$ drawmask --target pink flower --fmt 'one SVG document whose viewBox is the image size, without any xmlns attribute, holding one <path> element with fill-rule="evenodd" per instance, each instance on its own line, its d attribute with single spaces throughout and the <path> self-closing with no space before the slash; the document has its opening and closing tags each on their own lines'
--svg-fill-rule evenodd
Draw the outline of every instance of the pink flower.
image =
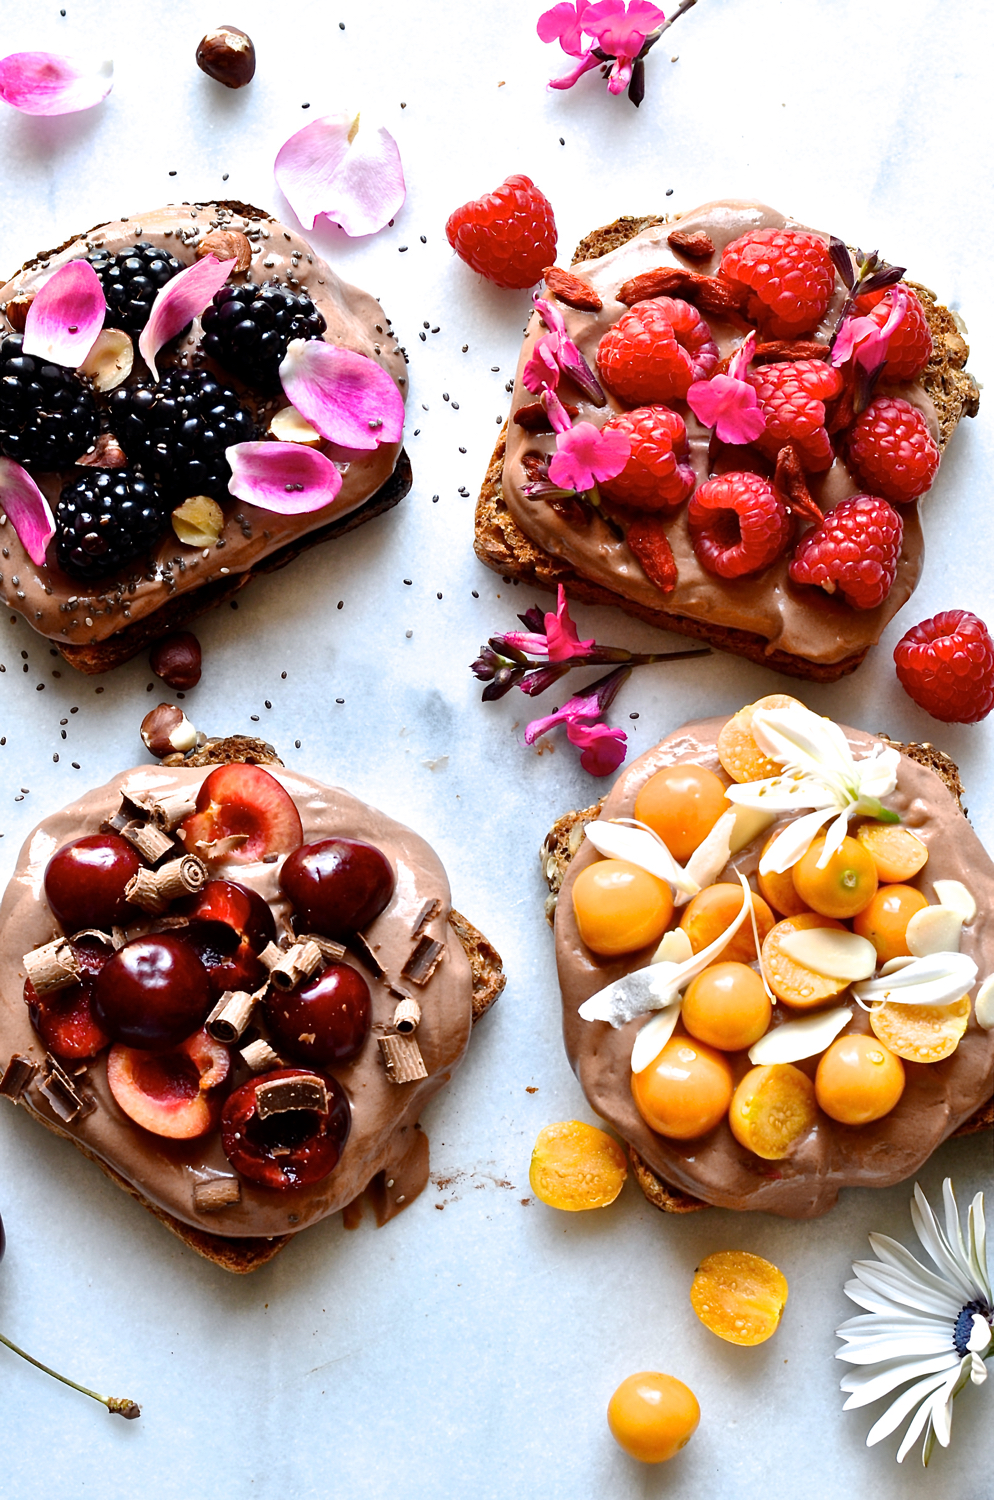
<svg viewBox="0 0 994 1500">
<path fill-rule="evenodd" d="M 728 374 L 715 374 L 710 380 L 697 382 L 689 388 L 686 399 L 691 409 L 704 426 L 712 428 L 720 441 L 731 444 L 746 444 L 754 441 L 766 430 L 766 416 L 759 406 L 756 391 L 744 378 L 756 346 L 756 333 L 752 330 L 730 361 Z"/>
<path fill-rule="evenodd" d="M 533 655 L 546 655 L 551 662 L 559 662 L 573 657 L 589 655 L 595 648 L 595 640 L 580 641 L 574 622 L 569 615 L 565 591 L 561 583 L 558 587 L 557 606 L 555 612 L 547 612 L 544 616 L 545 633 L 529 632 L 509 632 L 497 638 L 500 642 Z M 530 617 L 523 617 L 528 624 L 534 623 Z M 537 606 L 532 614 L 538 615 Z"/>
<path fill-rule="evenodd" d="M 908 289 L 899 283 L 891 287 L 891 308 L 884 325 L 880 328 L 874 319 L 869 317 L 849 317 L 844 320 L 835 338 L 831 356 L 831 364 L 837 368 L 855 357 L 855 362 L 871 376 L 885 364 L 891 338 L 906 317 L 909 300 Z"/>
<path fill-rule="evenodd" d="M 276 182 L 304 227 L 313 228 L 318 215 L 324 215 L 351 237 L 376 233 L 397 215 L 405 200 L 406 186 L 397 142 L 384 127 L 360 126 L 361 116 L 342 113 L 316 119 L 290 137 L 279 150 L 274 167 Z"/>
<path fill-rule="evenodd" d="M 583 748 L 580 760 L 582 767 L 594 776 L 605 776 L 613 773 L 624 760 L 627 752 L 627 740 L 623 730 L 602 723 L 586 724 L 582 722 L 573 722 L 567 726 L 567 736 L 573 744 Z"/>
<path fill-rule="evenodd" d="M 536 394 L 544 388 L 556 390 L 561 373 L 570 378 L 589 399 L 599 406 L 603 406 L 606 400 L 602 388 L 573 341 L 569 338 L 562 312 L 552 303 L 534 293 L 533 302 L 548 330 L 537 341 L 522 374 L 522 380 L 528 390 Z"/>
<path fill-rule="evenodd" d="M 113 87 L 113 64 L 109 59 L 96 66 L 87 65 L 73 58 L 45 52 L 21 52 L 0 59 L 0 98 L 22 112 L 42 116 L 54 116 L 88 109 L 102 101 Z"/>
<path fill-rule="evenodd" d="M 600 0 L 585 10 L 583 21 L 584 29 L 594 37 L 601 51 L 616 60 L 608 81 L 609 93 L 619 94 L 629 86 L 633 64 L 650 34 L 662 26 L 665 20 L 665 14 L 647 0 L 629 0 L 627 6 L 617 0 Z"/>
<path fill-rule="evenodd" d="M 592 0 L 575 0 L 575 5 L 564 0 L 540 16 L 537 25 L 537 32 L 541 40 L 546 43 L 558 40 L 564 51 L 575 57 L 584 56 L 589 49 L 584 47 L 581 39 L 585 28 L 583 24 L 585 14 L 592 9 Z"/>
<path fill-rule="evenodd" d="M 624 433 L 613 431 L 602 431 L 589 422 L 578 422 L 567 431 L 557 434 L 557 451 L 549 464 L 549 479 L 558 487 L 580 493 L 590 490 L 595 483 L 610 480 L 621 472 L 630 457 L 630 441 Z"/>
<path fill-rule="evenodd" d="M 525 742 L 529 745 L 558 724 L 565 723 L 569 740 L 583 750 L 581 765 L 593 775 L 602 776 L 612 773 L 624 759 L 627 746 L 624 731 L 599 722 L 632 669 L 626 665 L 615 669 L 592 685 L 585 696 L 575 696 L 554 713 L 529 723 L 525 731 Z"/>
</svg>

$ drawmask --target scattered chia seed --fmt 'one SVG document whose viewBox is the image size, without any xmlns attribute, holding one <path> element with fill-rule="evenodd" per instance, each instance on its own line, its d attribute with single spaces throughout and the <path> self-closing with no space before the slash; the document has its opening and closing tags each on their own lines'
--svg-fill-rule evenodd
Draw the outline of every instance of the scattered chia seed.
<svg viewBox="0 0 994 1500">
<path fill-rule="evenodd" d="M 458 450 L 461 454 L 466 454 L 467 451 L 465 447 L 460 446 Z"/>
<path fill-rule="evenodd" d="M 252 722 L 259 722 L 259 715 L 251 715 L 250 718 Z"/>
<path fill-rule="evenodd" d="M 340 600 L 337 605 L 337 607 L 340 611 L 344 606 L 344 601 Z"/>
<path fill-rule="evenodd" d="M 282 670 L 281 675 L 281 680 L 286 680 L 287 676 L 287 672 Z"/>
<path fill-rule="evenodd" d="M 422 244 L 426 244 L 427 240 L 426 241 L 426 236 L 422 235 L 419 237 Z"/>
<path fill-rule="evenodd" d="M 310 103 L 309 102 L 305 103 L 302 103 L 301 108 L 305 110 L 310 108 Z"/>
<path fill-rule="evenodd" d="M 222 180 L 225 181 L 229 180 L 229 175 L 228 173 L 224 173 L 223 175 L 222 173 Z"/>
<path fill-rule="evenodd" d="M 441 591 L 437 592 L 437 599 L 440 600 L 444 597 Z"/>
<path fill-rule="evenodd" d="M 468 352 L 469 347 L 467 343 L 462 346 L 462 352 L 464 353 Z"/>
<path fill-rule="evenodd" d="M 439 495 L 435 493 L 432 497 L 432 502 L 437 503 L 439 499 Z"/>
<path fill-rule="evenodd" d="M 404 253 L 410 248 L 406 245 L 401 245 L 403 246 L 398 247 L 398 253 Z"/>
<path fill-rule="evenodd" d="M 632 712 L 629 716 L 631 720 L 636 720 L 640 717 L 638 712 Z"/>
<path fill-rule="evenodd" d="M 665 196 L 672 196 L 674 190 L 671 188 L 666 190 Z"/>
<path fill-rule="evenodd" d="M 170 170 L 168 174 L 170 176 L 174 178 L 177 174 L 176 170 Z"/>
<path fill-rule="evenodd" d="M 268 710 L 272 710 L 272 703 L 268 700 L 264 700 L 264 707 Z"/>
<path fill-rule="evenodd" d="M 71 763 L 73 769 L 80 770 L 80 764 L 76 762 Z"/>
<path fill-rule="evenodd" d="M 298 738 L 294 743 L 296 749 L 301 748 L 301 742 Z"/>
<path fill-rule="evenodd" d="M 453 410 L 459 410 L 459 402 L 452 402 L 451 405 Z"/>
<path fill-rule="evenodd" d="M 565 139 L 562 137 L 560 137 L 559 140 L 560 145 L 565 145 Z"/>
<path fill-rule="evenodd" d="M 344 698 L 336 698 L 336 705 L 344 705 Z"/>
<path fill-rule="evenodd" d="M 410 578 L 406 578 L 402 581 L 405 585 L 410 586 L 412 585 L 412 581 Z"/>
<path fill-rule="evenodd" d="M 421 341 L 426 342 L 426 334 L 423 330 L 419 332 L 419 337 Z"/>
<path fill-rule="evenodd" d="M 52 758 L 54 763 L 59 763 L 59 753 L 54 753 Z"/>
<path fill-rule="evenodd" d="M 409 629 L 405 633 L 405 638 L 410 640 L 413 636 L 413 630 Z"/>
</svg>

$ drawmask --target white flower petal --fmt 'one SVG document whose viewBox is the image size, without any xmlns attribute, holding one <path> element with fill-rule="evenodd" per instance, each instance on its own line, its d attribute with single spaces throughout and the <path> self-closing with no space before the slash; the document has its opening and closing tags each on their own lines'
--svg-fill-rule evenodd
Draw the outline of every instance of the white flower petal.
<svg viewBox="0 0 994 1500">
<path fill-rule="evenodd" d="M 901 1313 L 895 1308 L 882 1313 L 868 1313 L 849 1319 L 836 1330 L 837 1336 L 857 1343 L 870 1336 L 898 1334 L 910 1331 L 925 1331 L 948 1338 L 949 1322 L 945 1316 L 934 1316 L 917 1312 Z M 836 1357 L 845 1358 L 845 1351 L 839 1351 Z"/>
<path fill-rule="evenodd" d="M 585 836 L 603 857 L 622 859 L 633 864 L 669 884 L 675 892 L 685 892 L 691 896 L 696 895 L 701 885 L 687 875 L 669 851 L 664 841 L 646 826 L 632 826 L 619 822 L 597 820 L 586 825 Z"/>
<path fill-rule="evenodd" d="M 830 825 L 826 832 L 824 845 L 816 865 L 820 869 L 825 868 L 833 856 L 841 847 L 848 833 L 848 817 L 844 810 Z"/>
<path fill-rule="evenodd" d="M 960 1359 L 955 1350 L 951 1348 L 937 1355 L 916 1359 L 895 1358 L 887 1362 L 886 1368 L 873 1372 L 848 1373 L 840 1383 L 840 1389 L 851 1392 L 842 1410 L 858 1409 L 886 1396 L 910 1380 L 959 1367 Z"/>
<path fill-rule="evenodd" d="M 968 993 L 976 979 L 977 965 L 968 955 L 959 953 L 940 953 L 919 957 L 887 974 L 854 985 L 853 992 L 859 1000 L 871 1004 L 875 1001 L 892 999 L 903 1004 L 940 1005 L 951 1003 Z"/>
<path fill-rule="evenodd" d="M 953 1401 L 955 1396 L 969 1381 L 972 1363 L 970 1356 L 965 1356 L 955 1377 L 947 1377 L 945 1392 L 940 1391 L 932 1401 L 932 1420 L 937 1440 L 944 1447 L 948 1447 L 950 1439 Z"/>
<path fill-rule="evenodd" d="M 994 1338 L 994 1332 L 986 1318 L 979 1313 L 974 1312 L 971 1320 L 972 1330 L 967 1343 L 967 1348 L 970 1352 L 979 1354 L 986 1351 Z"/>
<path fill-rule="evenodd" d="M 962 1231 L 957 1204 L 951 1178 L 946 1177 L 943 1182 L 943 1201 L 947 1242 L 957 1255 L 960 1266 L 970 1274 L 968 1254 Z"/>
<path fill-rule="evenodd" d="M 861 1366 L 881 1365 L 893 1360 L 899 1363 L 914 1358 L 920 1358 L 956 1355 L 950 1340 L 950 1326 L 947 1322 L 941 1330 L 937 1328 L 933 1331 L 923 1330 L 913 1333 L 909 1330 L 899 1335 L 886 1336 L 881 1333 L 853 1343 L 846 1349 L 838 1352 L 836 1356 L 851 1364 Z M 855 1386 L 843 1385 L 842 1389 L 855 1389 Z"/>
<path fill-rule="evenodd" d="M 911 1210 L 912 1221 L 921 1242 L 937 1266 L 945 1273 L 946 1279 L 962 1293 L 963 1302 L 969 1301 L 980 1292 L 967 1268 L 960 1264 L 940 1227 L 920 1187 L 916 1184 Z"/>
<path fill-rule="evenodd" d="M 874 1263 L 857 1263 L 856 1269 L 861 1279 L 874 1290 L 879 1291 L 900 1305 L 916 1307 L 935 1315 L 945 1314 L 954 1320 L 961 1305 L 958 1297 L 937 1293 L 921 1285 L 912 1277 L 908 1277 L 894 1269 Z"/>
<path fill-rule="evenodd" d="M 992 1302 L 991 1285 L 986 1272 L 986 1227 L 984 1211 L 984 1197 L 982 1192 L 978 1192 L 973 1199 L 969 1213 L 970 1265 L 972 1273 L 983 1290 L 988 1303 Z"/>
<path fill-rule="evenodd" d="M 899 1396 L 871 1428 L 866 1440 L 866 1446 L 873 1446 L 894 1431 L 911 1411 L 924 1399 L 936 1390 L 945 1385 L 947 1377 L 943 1374 L 929 1375 L 917 1382 Z"/>
<path fill-rule="evenodd" d="M 636 1036 L 631 1055 L 631 1070 L 633 1074 L 641 1072 L 652 1064 L 671 1037 L 680 1014 L 681 1005 L 678 1001 L 659 1012 L 642 1027 Z"/>
<path fill-rule="evenodd" d="M 842 769 L 845 773 L 853 767 L 852 755 L 844 735 L 834 721 L 814 713 L 798 703 L 782 709 L 757 709 L 753 715 L 752 733 L 761 749 L 771 758 L 784 765 L 817 777 L 827 770 Z"/>
<path fill-rule="evenodd" d="M 957 1302 L 957 1311 L 961 1303 L 954 1288 L 950 1286 L 948 1277 L 933 1271 L 922 1263 L 903 1246 L 889 1237 L 870 1234 L 870 1242 L 884 1266 L 889 1266 L 908 1276 L 913 1282 Z M 968 1294 L 967 1300 L 976 1293 L 969 1282 L 961 1282 L 958 1290 Z"/>
<path fill-rule="evenodd" d="M 783 830 L 769 847 L 761 859 L 759 870 L 761 874 L 782 873 L 790 869 L 805 853 L 825 823 L 834 816 L 836 809 L 832 807 L 815 810 L 797 819 Z"/>
<path fill-rule="evenodd" d="M 934 1435 L 930 1423 L 932 1412 L 932 1405 L 930 1400 L 926 1400 L 921 1405 L 912 1420 L 898 1449 L 896 1456 L 897 1463 L 901 1463 L 911 1450 L 925 1426 L 929 1423 L 929 1429 L 922 1461 L 926 1466 L 934 1439 Z"/>
</svg>

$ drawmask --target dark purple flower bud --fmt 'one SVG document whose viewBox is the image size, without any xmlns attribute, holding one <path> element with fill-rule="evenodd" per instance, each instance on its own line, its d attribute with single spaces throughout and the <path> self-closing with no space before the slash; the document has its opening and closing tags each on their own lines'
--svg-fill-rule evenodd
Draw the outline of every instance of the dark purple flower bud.
<svg viewBox="0 0 994 1500">
<path fill-rule="evenodd" d="M 833 235 L 830 239 L 830 255 L 834 265 L 847 289 L 852 290 L 856 279 L 856 273 L 848 247 L 841 239 Z"/>
<path fill-rule="evenodd" d="M 527 673 L 518 685 L 521 690 L 530 696 L 539 695 L 570 671 L 570 663 L 560 663 L 537 669 Z"/>
<path fill-rule="evenodd" d="M 504 666 L 497 671 L 494 677 L 483 690 L 482 701 L 486 702 L 500 700 L 524 675 L 524 669 L 519 666 Z"/>
<path fill-rule="evenodd" d="M 545 634 L 545 614 L 538 605 L 533 605 L 524 614 L 519 614 L 518 618 L 528 631 L 538 634 Z"/>
<path fill-rule="evenodd" d="M 900 281 L 905 274 L 906 268 L 895 266 L 889 266 L 873 273 L 861 284 L 860 295 L 886 289 Z"/>
<path fill-rule="evenodd" d="M 471 665 L 471 669 L 478 680 L 488 682 L 493 679 L 502 664 L 500 659 L 490 648 L 482 648 L 480 656 Z"/>
</svg>

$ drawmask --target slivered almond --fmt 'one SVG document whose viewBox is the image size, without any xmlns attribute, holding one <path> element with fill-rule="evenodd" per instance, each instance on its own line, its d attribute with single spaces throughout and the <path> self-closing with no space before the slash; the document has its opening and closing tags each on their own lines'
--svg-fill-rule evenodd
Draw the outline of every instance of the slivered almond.
<svg viewBox="0 0 994 1500">
<path fill-rule="evenodd" d="M 976 902 L 971 892 L 962 882 L 955 880 L 938 880 L 933 882 L 933 888 L 941 906 L 955 911 L 961 918 L 963 925 L 969 925 L 975 919 L 977 911 Z"/>
<path fill-rule="evenodd" d="M 808 928 L 785 934 L 780 940 L 780 948 L 793 961 L 814 972 L 831 979 L 852 982 L 870 977 L 875 971 L 877 959 L 876 950 L 868 940 L 848 931 L 828 928 Z"/>
<path fill-rule="evenodd" d="M 914 957 L 923 957 L 935 953 L 959 951 L 963 920 L 959 913 L 951 907 L 941 905 L 926 907 L 914 913 L 908 923 L 906 935 L 907 948 Z"/>
</svg>

